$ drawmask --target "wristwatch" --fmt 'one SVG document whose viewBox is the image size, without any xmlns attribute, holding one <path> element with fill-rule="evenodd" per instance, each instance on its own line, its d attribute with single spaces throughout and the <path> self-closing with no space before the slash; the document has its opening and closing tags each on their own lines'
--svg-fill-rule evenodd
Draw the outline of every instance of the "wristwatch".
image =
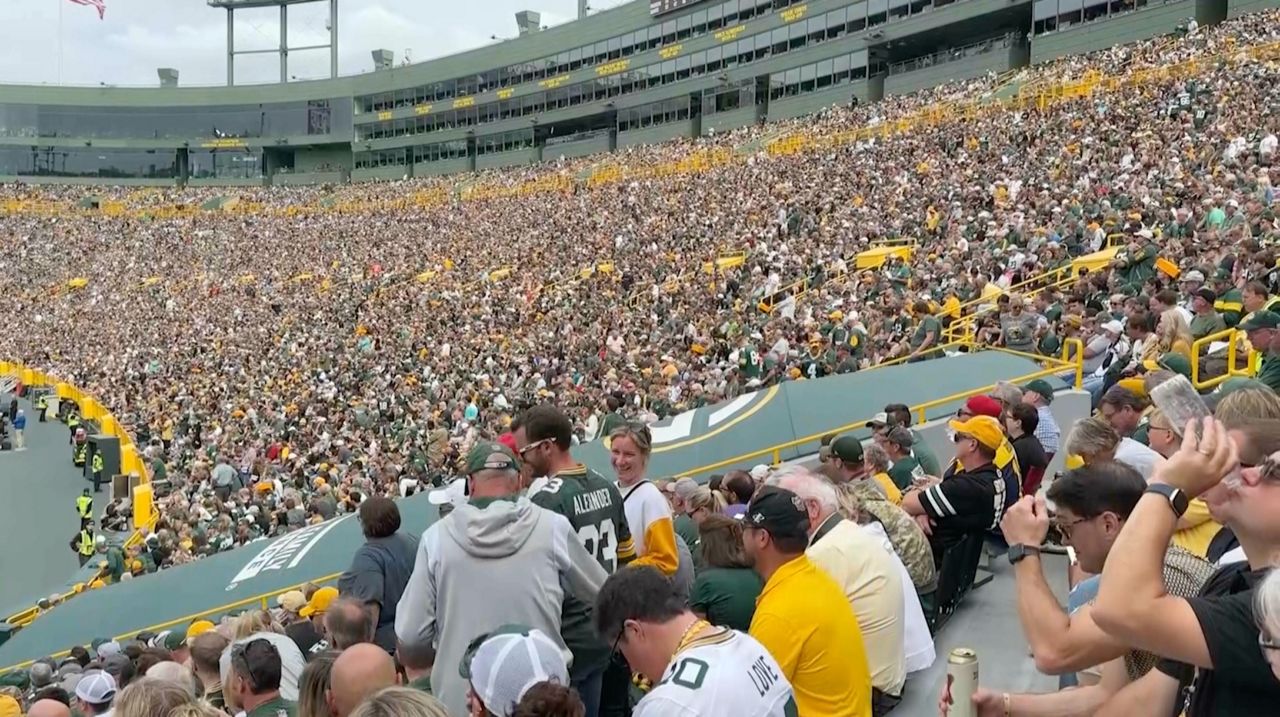
<svg viewBox="0 0 1280 717">
<path fill-rule="evenodd" d="M 1167 484 L 1161 484 L 1157 483 L 1148 485 L 1145 492 L 1159 495 L 1167 499 L 1176 517 L 1181 518 L 1187 510 L 1189 506 L 1190 499 L 1184 492 L 1177 488 Z"/>
<path fill-rule="evenodd" d="M 1041 551 L 1039 547 L 1022 544 L 1014 544 L 1009 547 L 1007 554 L 1010 565 L 1015 565 L 1022 560 L 1030 555 L 1039 555 Z"/>
</svg>

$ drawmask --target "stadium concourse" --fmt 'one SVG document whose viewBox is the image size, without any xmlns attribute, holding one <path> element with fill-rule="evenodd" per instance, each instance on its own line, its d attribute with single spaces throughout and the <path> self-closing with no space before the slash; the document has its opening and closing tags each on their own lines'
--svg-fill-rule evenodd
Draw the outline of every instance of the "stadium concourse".
<svg viewBox="0 0 1280 717">
<path fill-rule="evenodd" d="M 614 181 L 564 188 L 583 163 L 484 174 L 465 202 L 442 179 L 334 188 L 238 190 L 241 211 L 187 213 L 220 190 L 106 191 L 113 213 L 61 212 L 84 194 L 83 188 L 3 185 L 5 260 L 0 286 L 24 329 L 0 335 L 0 354 L 66 379 L 101 400 L 145 447 L 154 482 L 167 487 L 155 529 L 120 567 L 140 575 L 304 528 L 466 474 L 496 491 L 515 476 L 487 441 L 503 436 L 534 473 L 558 473 L 553 444 L 577 442 L 782 384 L 859 371 L 893 359 L 936 360 L 946 324 L 958 320 L 960 302 L 986 297 L 991 307 L 977 327 L 981 342 L 1033 355 L 1058 356 L 1067 339 L 1081 340 L 1089 393 L 1101 416 L 1076 434 L 1036 429 L 1055 391 L 1039 384 L 967 403 L 954 447 L 963 471 L 1036 462 L 1079 445 L 1086 466 L 1067 475 L 1085 485 L 1140 448 L 1180 429 L 1145 413 L 1147 384 L 1191 370 L 1193 341 L 1237 325 L 1266 357 L 1228 427 L 1274 416 L 1279 316 L 1264 310 L 1279 291 L 1272 172 L 1276 152 L 1278 12 L 1270 9 L 1191 32 L 1028 68 L 1017 81 L 1044 101 L 917 120 L 939 102 L 957 110 L 1000 91 L 995 78 L 958 83 L 866 107 L 832 109 L 800 121 L 622 152 Z M 985 479 L 983 491 L 1005 491 L 964 515 L 946 495 L 951 479 L 893 500 L 894 493 L 928 483 L 922 447 L 898 417 L 885 416 L 873 448 L 833 442 L 824 471 L 837 482 L 884 472 L 879 500 L 840 501 L 846 518 L 883 526 L 903 567 L 943 569 L 948 549 L 979 544 L 1032 474 Z M 683 531 L 715 511 L 748 516 L 746 550 L 760 568 L 794 557 L 796 511 L 826 509 L 824 483 L 804 473 L 773 475 L 781 487 L 755 495 L 770 471 L 725 476 L 718 492 L 686 484 L 667 496 Z M 1022 623 L 1045 671 L 1077 673 L 1135 648 L 1209 668 L 1221 635 L 1206 635 L 1199 652 L 1172 644 L 1117 604 L 1110 571 L 1100 583 L 1098 620 L 1118 643 L 1092 646 L 1096 663 L 1049 666 L 1044 646 L 1072 638 L 1061 610 L 1040 604 Z M 902 693 L 901 667 L 868 640 L 874 676 L 800 675 L 775 643 L 760 669 L 784 672 L 804 715 L 836 691 L 848 714 L 884 713 Z M 1242 714 L 1276 696 L 1259 653 L 1230 655 L 1246 667 L 1205 685 L 1202 669 L 1191 714 Z M 618 601 L 616 633 L 624 656 L 641 660 L 640 639 L 691 615 Z M 1029 303 L 1002 290 L 1105 248 L 1112 234 L 1119 248 L 1109 261 Z M 1198 589 L 1219 526 L 1200 505 L 1185 546 L 1191 554 L 1183 596 Z M 916 239 L 913 260 L 855 271 L 850 259 L 877 240 Z M 247 690 L 273 669 L 266 648 L 242 652 L 221 686 Z M 510 434 L 513 419 L 534 404 L 555 405 L 568 416 L 568 436 L 535 421 Z M 1116 530 L 1137 501 L 1070 505 L 1063 506 L 1086 522 L 1108 513 Z M 122 683 L 146 654 L 115 659 L 114 646 L 97 657 Z M 1023 501 L 1004 529 L 1042 541 Z M 810 287 L 767 313 L 756 306 L 800 278 Z M 1227 458 L 1207 446 L 1197 473 L 1222 475 Z M 909 690 L 899 709 L 913 715 L 934 702 L 932 678 L 925 699 Z M 652 552 L 670 546 L 646 524 L 629 532 Z M 1118 686 L 1110 663 L 1101 688 L 1081 692 L 1098 705 Z M 745 505 L 791 488 L 797 498 L 757 512 Z M 1236 438 L 1259 462 L 1275 449 L 1261 437 Z M 239 637 L 272 628 L 249 617 L 224 629 Z M 75 696 L 97 715 L 106 693 L 77 687 Z M 742 263 L 708 275 L 701 265 L 729 254 Z M 169 656 L 187 649 L 173 633 L 153 646 Z M 901 628 L 917 591 L 906 590 L 893 618 Z M 713 629 L 691 620 L 672 646 Z M 1183 472 L 1154 471 L 1194 496 Z M 1106 536 L 1143 555 L 1129 530 Z M 277 636 L 277 662 L 300 650 Z M 1150 668 L 1149 654 L 1129 667 L 1127 680 Z M 1276 638 L 1254 628 L 1240 646 Z M 347 633 L 325 618 L 334 646 Z M 395 600 L 356 593 L 386 610 Z M 624 442 L 648 457 L 638 432 Z M 1251 509 L 1271 506 L 1264 486 Z M 329 610 L 316 595 L 306 614 Z M 737 147 L 761 150 L 726 162 Z M 35 665 L 17 678 L 46 678 Z M 598 591 L 603 574 L 580 578 Z M 943 632 L 938 647 L 964 638 Z M 84 644 L 101 635 L 85 624 Z M 855 130 L 884 127 L 873 139 Z"/>
</svg>

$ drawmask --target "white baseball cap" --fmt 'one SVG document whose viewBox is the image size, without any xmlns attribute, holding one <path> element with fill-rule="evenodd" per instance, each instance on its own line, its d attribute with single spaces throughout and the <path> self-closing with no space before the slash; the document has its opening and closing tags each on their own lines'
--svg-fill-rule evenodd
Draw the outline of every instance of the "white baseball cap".
<svg viewBox="0 0 1280 717">
<path fill-rule="evenodd" d="M 454 504 L 465 501 L 466 497 L 465 488 L 465 479 L 460 478 L 451 482 L 446 486 L 432 490 L 428 496 L 429 503 L 435 505 Z"/>
<path fill-rule="evenodd" d="M 568 686 L 569 682 L 568 669 L 563 652 L 546 634 L 537 629 L 514 625 L 505 625 L 473 640 L 464 655 L 459 668 L 460 675 L 467 680 L 488 711 L 497 717 L 509 717 L 517 704 L 531 687 L 544 681 Z"/>
<path fill-rule="evenodd" d="M 100 705 L 108 703 L 115 697 L 117 689 L 115 679 L 108 673 L 104 671 L 93 671 L 82 676 L 75 688 L 76 697 L 92 705 Z"/>
</svg>

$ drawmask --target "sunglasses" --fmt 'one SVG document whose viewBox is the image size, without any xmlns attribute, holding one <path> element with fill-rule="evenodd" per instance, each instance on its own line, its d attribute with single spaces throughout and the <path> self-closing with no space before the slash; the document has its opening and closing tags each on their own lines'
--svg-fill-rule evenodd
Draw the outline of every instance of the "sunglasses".
<svg viewBox="0 0 1280 717">
<path fill-rule="evenodd" d="M 958 433 L 953 436 L 953 442 L 958 443 L 964 440 L 976 440 L 971 436 L 966 434 Z"/>
<path fill-rule="evenodd" d="M 1065 523 L 1059 520 L 1055 520 L 1054 524 L 1060 534 L 1066 539 L 1070 539 L 1071 533 L 1074 527 L 1083 523 L 1088 522 L 1092 518 L 1081 518 Z"/>
<path fill-rule="evenodd" d="M 529 444 L 517 451 L 518 455 L 523 459 L 528 452 L 552 441 L 552 438 L 544 438 Z"/>
<path fill-rule="evenodd" d="M 1280 651 L 1280 643 L 1276 642 L 1273 638 L 1268 637 L 1261 629 L 1258 636 L 1258 644 L 1261 650 L 1265 653 L 1269 651 Z"/>
</svg>

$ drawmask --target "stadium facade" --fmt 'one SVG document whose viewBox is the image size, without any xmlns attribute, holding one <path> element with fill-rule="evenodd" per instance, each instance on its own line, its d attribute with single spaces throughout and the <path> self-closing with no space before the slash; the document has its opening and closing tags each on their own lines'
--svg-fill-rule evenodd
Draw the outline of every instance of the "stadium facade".
<svg viewBox="0 0 1280 717">
<path fill-rule="evenodd" d="M 1193 17 L 1202 25 L 1278 4 L 1280 0 L 651 0 L 638 0 L 582 19 L 441 59 L 333 79 L 255 86 L 123 88 L 0 85 L 0 180 L 126 184 L 253 185 L 358 181 L 456 173 L 574 157 L 804 115 L 834 104 L 876 101 L 958 79 L 977 77 L 1170 32 Z"/>
</svg>

